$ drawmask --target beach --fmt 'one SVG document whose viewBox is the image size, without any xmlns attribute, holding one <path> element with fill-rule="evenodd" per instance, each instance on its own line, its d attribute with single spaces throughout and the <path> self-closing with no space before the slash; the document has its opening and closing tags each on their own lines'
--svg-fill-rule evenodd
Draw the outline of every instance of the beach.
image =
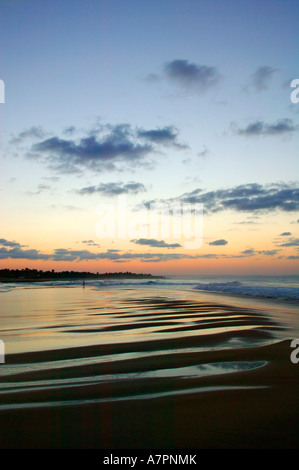
<svg viewBox="0 0 299 470">
<path fill-rule="evenodd" d="M 137 281 L 125 283 L 92 283 L 84 288 L 75 283 L 16 286 L 5 286 L 1 292 L 1 338 L 5 345 L 5 364 L 0 364 L 0 448 L 66 448 L 123 449 L 299 448 L 299 364 L 291 361 L 291 340 L 299 338 L 298 303 L 194 289 L 194 284 Z"/>
</svg>

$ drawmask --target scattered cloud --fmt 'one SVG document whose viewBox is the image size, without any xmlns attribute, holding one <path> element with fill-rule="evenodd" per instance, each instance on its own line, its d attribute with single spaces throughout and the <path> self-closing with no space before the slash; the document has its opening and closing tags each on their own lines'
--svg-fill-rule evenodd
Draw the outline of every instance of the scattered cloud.
<svg viewBox="0 0 299 470">
<path fill-rule="evenodd" d="M 21 245 L 17 242 L 13 241 L 9 241 L 5 239 L 1 238 L 3 239 L 0 239 L 0 245 L 5 247 L 16 248 L 20 248 L 24 246 L 25 245 Z"/>
<path fill-rule="evenodd" d="M 253 73 L 250 85 L 256 92 L 259 92 L 264 91 L 268 89 L 274 74 L 278 72 L 278 69 L 274 68 L 270 66 L 262 66 L 258 68 L 257 68 L 255 72 Z"/>
<path fill-rule="evenodd" d="M 279 235 L 281 236 L 291 236 L 291 232 L 284 232 Z"/>
<path fill-rule="evenodd" d="M 44 138 L 47 134 L 45 130 L 42 127 L 38 126 L 33 126 L 27 129 L 26 129 L 15 136 L 11 139 L 10 143 L 13 144 L 19 144 L 25 140 L 30 139 L 39 139 Z"/>
<path fill-rule="evenodd" d="M 275 249 L 271 250 L 261 250 L 247 249 L 243 251 L 240 254 L 246 257 L 251 256 L 261 255 L 270 256 L 275 256 L 280 250 Z"/>
<path fill-rule="evenodd" d="M 299 210 L 299 184 L 295 182 L 293 183 L 275 183 L 263 185 L 256 183 L 241 185 L 226 189 L 222 189 L 206 192 L 202 189 L 198 188 L 190 192 L 187 192 L 177 197 L 163 200 L 159 199 L 144 202 L 144 207 L 150 207 L 156 204 L 160 207 L 171 208 L 174 203 L 175 205 L 184 203 L 193 205 L 199 203 L 203 204 L 205 214 L 209 214 L 227 210 L 231 210 L 248 213 L 261 214 L 276 211 L 290 212 Z"/>
<path fill-rule="evenodd" d="M 38 195 L 45 191 L 49 190 L 52 188 L 49 185 L 41 184 L 40 183 L 35 191 L 27 191 L 26 194 L 31 195 Z"/>
<path fill-rule="evenodd" d="M 100 246 L 100 245 L 92 240 L 84 240 L 80 243 L 85 244 L 88 246 Z"/>
<path fill-rule="evenodd" d="M 162 240 L 150 239 L 146 239 L 140 238 L 142 239 L 134 239 L 130 241 L 136 244 L 149 246 L 155 248 L 176 248 L 181 247 L 183 246 L 178 243 L 174 243 L 172 244 L 166 243 L 166 242 Z"/>
<path fill-rule="evenodd" d="M 176 149 L 183 150 L 190 148 L 188 145 L 180 143 L 178 140 L 179 131 L 175 127 L 171 126 L 167 126 L 167 127 L 148 130 L 140 129 L 137 132 L 137 136 L 150 142 L 156 144 L 175 147 Z"/>
<path fill-rule="evenodd" d="M 209 245 L 216 246 L 223 246 L 228 244 L 228 242 L 224 239 L 219 239 L 211 242 L 209 242 Z"/>
<path fill-rule="evenodd" d="M 142 253 L 124 252 L 122 253 L 118 250 L 109 249 L 104 252 L 92 252 L 86 249 L 80 250 L 74 250 L 61 248 L 55 249 L 52 253 L 48 254 L 43 253 L 35 249 L 23 249 L 23 246 L 16 242 L 11 242 L 4 239 L 0 239 L 0 259 L 24 259 L 31 260 L 60 261 L 76 262 L 94 260 L 108 260 L 114 262 L 129 262 L 133 260 L 138 260 L 142 262 L 163 262 L 175 260 L 190 259 L 222 259 L 239 258 L 259 255 L 274 256 L 281 250 L 263 250 L 259 251 L 252 249 L 245 250 L 239 254 L 217 254 L 213 253 L 199 254 L 192 255 L 187 253 Z M 144 240 L 130 240 L 137 244 L 160 248 L 176 248 L 181 246 L 178 244 L 168 244 L 163 241 L 146 239 Z M 84 240 L 83 243 L 89 246 L 98 246 L 91 240 Z"/>
<path fill-rule="evenodd" d="M 50 255 L 44 254 L 42 253 L 38 250 L 33 249 L 25 250 L 19 245 L 20 246 L 13 247 L 9 249 L 8 249 L 4 246 L 0 247 L 0 259 L 7 259 L 9 258 L 14 259 L 20 259 L 41 260 L 46 260 L 51 259 Z"/>
<path fill-rule="evenodd" d="M 203 203 L 205 211 L 211 213 L 219 212 L 225 210 L 232 210 L 246 212 L 269 212 L 279 210 L 289 212 L 299 210 L 299 187 L 298 183 L 276 183 L 265 185 L 254 183 L 234 187 L 227 189 L 205 192 L 201 189 L 196 189 L 179 197 L 180 202 L 193 204 L 198 203 Z"/>
<path fill-rule="evenodd" d="M 187 60 L 177 59 L 166 63 L 163 68 L 164 75 L 173 83 L 186 90 L 205 91 L 219 83 L 221 76 L 216 68 L 212 66 L 202 65 L 190 62 Z"/>
<path fill-rule="evenodd" d="M 206 158 L 209 154 L 210 153 L 208 149 L 206 148 L 208 147 L 203 147 L 205 148 L 201 151 L 197 153 L 197 157 L 198 156 L 202 158 Z"/>
<path fill-rule="evenodd" d="M 290 238 L 289 241 L 279 244 L 280 247 L 299 247 L 299 239 L 297 238 Z"/>
<path fill-rule="evenodd" d="M 50 169 L 62 174 L 75 174 L 87 169 L 95 173 L 106 171 L 121 171 L 142 166 L 150 168 L 154 165 L 153 156 L 163 152 L 164 147 L 170 147 L 176 150 L 184 150 L 189 149 L 188 145 L 179 141 L 179 130 L 172 126 L 151 129 L 134 128 L 126 123 L 114 125 L 110 124 L 99 124 L 91 129 L 86 131 L 80 137 L 72 135 L 77 131 L 72 125 L 62 132 L 63 136 L 53 135 L 45 139 L 43 133 L 36 132 L 35 137 L 39 140 L 31 145 L 26 154 L 27 159 L 36 159 L 47 165 Z"/>
<path fill-rule="evenodd" d="M 260 136 L 277 136 L 282 135 L 291 134 L 299 130 L 299 126 L 293 123 L 293 120 L 288 118 L 278 120 L 276 123 L 269 124 L 262 121 L 256 121 L 248 124 L 245 128 L 241 129 L 236 127 L 235 123 L 232 123 L 231 127 L 234 133 L 241 136 L 251 137 Z"/>
<path fill-rule="evenodd" d="M 111 197 L 124 194 L 128 194 L 135 195 L 146 190 L 144 185 L 140 183 L 135 182 L 123 183 L 116 183 L 110 182 L 112 183 L 101 184 L 98 186 L 88 186 L 76 191 L 79 195 L 86 195 L 99 194 L 107 197 Z"/>
</svg>

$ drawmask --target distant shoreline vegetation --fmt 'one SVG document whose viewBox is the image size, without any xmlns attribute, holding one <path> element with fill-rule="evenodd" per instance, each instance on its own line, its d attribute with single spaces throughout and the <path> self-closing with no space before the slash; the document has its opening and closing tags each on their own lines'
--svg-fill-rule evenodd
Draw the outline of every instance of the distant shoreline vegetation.
<svg viewBox="0 0 299 470">
<path fill-rule="evenodd" d="M 130 278 L 131 279 L 164 279 L 164 276 L 154 276 L 150 274 L 126 272 L 98 273 L 85 272 L 69 271 L 55 272 L 55 270 L 47 271 L 26 268 L 21 270 L 5 269 L 0 270 L 0 282 L 34 282 L 51 280 L 86 280 Z"/>
</svg>

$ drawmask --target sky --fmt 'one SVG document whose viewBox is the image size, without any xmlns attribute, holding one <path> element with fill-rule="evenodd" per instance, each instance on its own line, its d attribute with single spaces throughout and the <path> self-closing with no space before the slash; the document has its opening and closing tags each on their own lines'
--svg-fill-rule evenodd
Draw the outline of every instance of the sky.
<svg viewBox="0 0 299 470">
<path fill-rule="evenodd" d="M 5 88 L 0 88 L 0 185 L 1 197 L 0 268 L 22 269 L 27 268 L 101 272 L 128 271 L 167 275 L 272 274 L 299 274 L 299 165 L 298 161 L 299 107 L 296 90 L 290 83 L 298 78 L 298 29 L 299 3 L 295 0 L 83 0 L 1 0 L 0 5 L 0 79 Z"/>
</svg>

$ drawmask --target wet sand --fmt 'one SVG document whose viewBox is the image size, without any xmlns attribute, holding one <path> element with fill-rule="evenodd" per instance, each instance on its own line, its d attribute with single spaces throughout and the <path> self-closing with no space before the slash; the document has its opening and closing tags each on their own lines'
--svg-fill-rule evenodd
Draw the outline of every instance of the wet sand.
<svg viewBox="0 0 299 470">
<path fill-rule="evenodd" d="M 48 325 L 38 317 L 30 329 L 33 345 L 15 346 L 7 356 L 5 367 L 0 369 L 0 448 L 85 448 L 114 449 L 299 448 L 299 364 L 293 364 L 290 359 L 290 345 L 294 332 L 272 318 L 269 311 L 241 307 L 233 304 L 208 301 L 198 294 L 187 301 L 177 294 L 171 297 L 146 295 L 139 297 L 131 292 L 125 292 L 112 302 L 111 293 L 100 299 L 93 292 L 84 301 L 74 294 L 70 310 L 82 307 L 66 321 L 64 305 L 56 302 L 56 313 L 48 318 Z M 33 341 L 39 335 L 50 334 L 49 349 L 38 350 Z M 21 329 L 15 328 L 15 343 L 20 342 Z M 76 335 L 85 339 L 80 346 L 76 346 Z M 64 335 L 67 339 L 65 347 L 58 347 Z M 82 318 L 82 311 L 93 317 Z"/>
</svg>

